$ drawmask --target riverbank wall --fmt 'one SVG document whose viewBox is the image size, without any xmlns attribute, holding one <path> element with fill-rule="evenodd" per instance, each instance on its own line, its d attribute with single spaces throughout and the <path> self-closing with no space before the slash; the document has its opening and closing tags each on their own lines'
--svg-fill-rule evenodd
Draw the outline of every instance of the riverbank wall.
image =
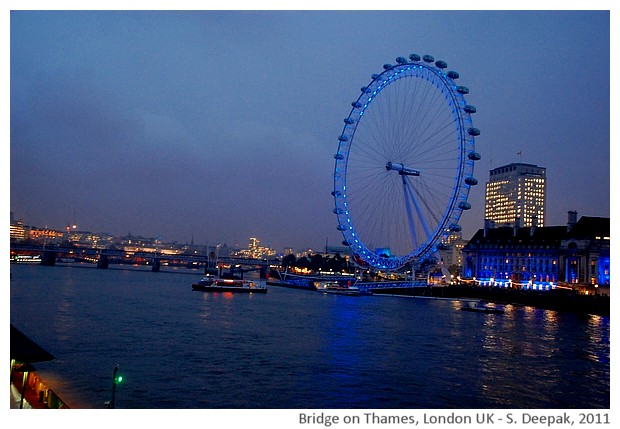
<svg viewBox="0 0 620 429">
<path fill-rule="evenodd" d="M 556 311 L 564 311 L 583 314 L 590 314 L 604 316 L 610 316 L 610 297 L 598 295 L 584 295 L 573 291 L 560 289 L 548 291 L 540 291 L 473 286 L 457 285 L 440 287 L 395 288 L 387 289 L 374 289 L 372 294 L 385 294 L 449 298 L 464 298 L 477 299 L 504 304 L 515 304 Z"/>
</svg>

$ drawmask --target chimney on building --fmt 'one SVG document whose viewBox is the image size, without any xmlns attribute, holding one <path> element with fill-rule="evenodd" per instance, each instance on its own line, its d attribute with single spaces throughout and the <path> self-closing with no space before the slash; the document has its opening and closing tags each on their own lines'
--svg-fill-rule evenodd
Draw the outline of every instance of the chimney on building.
<svg viewBox="0 0 620 429">
<path fill-rule="evenodd" d="M 567 231 L 568 232 L 572 231 L 571 230 L 577 222 L 577 211 L 568 211 Z"/>
<path fill-rule="evenodd" d="M 513 230 L 513 236 L 517 237 L 517 233 L 521 225 L 521 221 L 520 217 L 516 217 L 515 220 Z"/>
<path fill-rule="evenodd" d="M 537 227 L 538 219 L 536 215 L 533 215 L 532 217 L 530 231 L 530 236 L 533 236 L 536 228 Z"/>
<path fill-rule="evenodd" d="M 496 228 L 495 227 L 495 221 L 490 219 L 485 219 L 484 224 L 484 237 L 486 238 L 488 231 L 488 230 Z"/>
</svg>

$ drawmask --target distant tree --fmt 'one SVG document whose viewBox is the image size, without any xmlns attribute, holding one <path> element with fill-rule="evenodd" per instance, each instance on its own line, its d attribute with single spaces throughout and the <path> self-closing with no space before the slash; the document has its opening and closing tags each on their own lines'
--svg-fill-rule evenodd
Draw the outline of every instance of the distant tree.
<svg viewBox="0 0 620 429">
<path fill-rule="evenodd" d="M 282 260 L 282 265 L 285 269 L 292 266 L 296 266 L 297 259 L 296 259 L 295 255 L 291 254 L 287 254 Z"/>
<path fill-rule="evenodd" d="M 342 258 L 339 253 L 336 253 L 335 255 L 331 257 L 327 260 L 325 265 L 326 269 L 330 269 L 335 272 L 341 272 L 345 270 L 347 265 L 346 259 Z"/>
<path fill-rule="evenodd" d="M 322 255 L 317 253 L 311 256 L 310 267 L 310 269 L 314 271 L 318 271 L 324 268 L 324 259 Z"/>
<path fill-rule="evenodd" d="M 296 261 L 295 266 L 299 268 L 310 268 L 310 259 L 307 257 L 301 257 Z"/>
</svg>

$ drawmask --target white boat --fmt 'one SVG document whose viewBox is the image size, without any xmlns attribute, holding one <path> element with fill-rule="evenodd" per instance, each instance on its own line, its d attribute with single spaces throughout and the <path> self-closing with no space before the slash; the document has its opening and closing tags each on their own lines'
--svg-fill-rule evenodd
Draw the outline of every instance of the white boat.
<svg viewBox="0 0 620 429">
<path fill-rule="evenodd" d="M 317 287 L 317 291 L 328 294 L 336 294 L 352 296 L 360 296 L 361 294 L 360 289 L 354 286 L 344 286 L 334 282 L 322 282 Z"/>
<path fill-rule="evenodd" d="M 504 314 L 504 309 L 498 307 L 486 305 L 481 301 L 474 305 L 466 305 L 461 307 L 460 310 L 469 312 L 473 312 L 489 314 Z"/>
<path fill-rule="evenodd" d="M 217 278 L 211 275 L 206 275 L 197 283 L 192 284 L 192 289 L 196 291 L 211 292 L 260 293 L 267 293 L 267 288 L 252 281 L 235 279 L 227 279 Z"/>
<path fill-rule="evenodd" d="M 41 264 L 42 259 L 40 255 L 33 255 L 35 256 L 27 255 L 15 255 L 11 260 L 11 262 L 18 263 L 22 263 Z"/>
</svg>

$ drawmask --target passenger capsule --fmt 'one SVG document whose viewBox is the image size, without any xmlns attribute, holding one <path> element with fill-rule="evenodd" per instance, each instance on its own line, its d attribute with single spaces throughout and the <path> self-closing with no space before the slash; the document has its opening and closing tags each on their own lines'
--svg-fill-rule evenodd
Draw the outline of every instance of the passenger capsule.
<svg viewBox="0 0 620 429">
<path fill-rule="evenodd" d="M 344 159 L 344 155 L 340 153 L 338 153 L 334 155 L 334 157 L 336 160 L 340 160 Z"/>
<path fill-rule="evenodd" d="M 340 243 L 344 246 L 349 246 L 350 244 L 348 241 L 344 240 Z"/>
<path fill-rule="evenodd" d="M 376 74 L 372 74 L 371 77 L 373 80 L 378 79 L 376 78 L 380 75 Z"/>
<path fill-rule="evenodd" d="M 422 58 L 425 62 L 430 63 L 434 62 L 434 57 L 431 55 L 424 55 Z"/>
<path fill-rule="evenodd" d="M 362 103 L 358 101 L 354 101 L 356 102 L 352 102 L 351 104 L 354 108 L 358 108 L 362 107 Z"/>
<path fill-rule="evenodd" d="M 447 74 L 448 77 L 452 79 L 458 79 L 460 76 L 458 72 L 454 71 L 449 71 Z"/>
<path fill-rule="evenodd" d="M 390 69 L 391 67 L 392 69 L 392 65 L 388 63 L 387 63 L 383 65 L 383 68 L 386 70 Z"/>
<path fill-rule="evenodd" d="M 331 195 L 335 197 L 340 197 L 341 193 L 340 191 L 333 191 L 332 190 Z"/>
<path fill-rule="evenodd" d="M 409 55 L 410 60 L 416 62 L 420 61 L 421 57 L 417 54 L 413 53 Z"/>
<path fill-rule="evenodd" d="M 457 86 L 455 90 L 461 94 L 467 94 L 469 93 L 469 89 L 467 87 L 463 86 Z"/>
<path fill-rule="evenodd" d="M 344 135 L 339 136 L 338 140 L 342 142 L 345 142 L 349 140 L 347 136 L 343 134 Z"/>
<path fill-rule="evenodd" d="M 345 123 L 350 125 L 354 123 L 354 120 L 352 118 L 348 117 L 349 118 L 345 118 L 344 121 Z"/>
<path fill-rule="evenodd" d="M 460 232 L 462 229 L 463 228 L 459 225 L 457 224 L 453 224 L 449 226 L 449 231 L 454 232 Z"/>
<path fill-rule="evenodd" d="M 407 63 L 407 59 L 401 56 L 396 58 L 396 62 L 400 64 L 405 64 Z"/>
<path fill-rule="evenodd" d="M 458 205 L 459 208 L 463 210 L 467 210 L 471 209 L 471 204 L 465 201 L 461 201 Z"/>
<path fill-rule="evenodd" d="M 435 62 L 436 67 L 443 69 L 447 68 L 447 63 L 445 61 L 439 60 Z"/>
<path fill-rule="evenodd" d="M 337 230 L 342 231 L 348 230 L 346 229 L 348 228 L 344 225 L 340 225 L 337 228 Z"/>
<path fill-rule="evenodd" d="M 472 177 L 468 177 L 465 179 L 465 183 L 471 186 L 477 185 L 478 184 L 478 180 L 476 178 Z"/>
<path fill-rule="evenodd" d="M 475 106 L 469 105 L 465 105 L 463 108 L 464 111 L 471 114 L 476 113 L 477 110 Z"/>
<path fill-rule="evenodd" d="M 481 155 L 478 153 L 474 151 L 473 151 L 468 154 L 468 157 L 470 160 L 477 161 L 481 159 Z"/>
<path fill-rule="evenodd" d="M 335 208 L 333 211 L 334 214 L 342 214 L 342 209 L 338 208 Z"/>
<path fill-rule="evenodd" d="M 467 131 L 469 135 L 474 136 L 479 136 L 480 134 L 480 130 L 476 128 L 468 128 Z"/>
</svg>

